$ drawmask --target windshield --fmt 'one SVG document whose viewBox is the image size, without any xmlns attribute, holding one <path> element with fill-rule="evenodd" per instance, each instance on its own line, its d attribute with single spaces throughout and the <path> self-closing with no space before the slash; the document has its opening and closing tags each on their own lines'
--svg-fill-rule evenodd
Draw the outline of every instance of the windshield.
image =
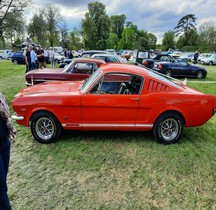
<svg viewBox="0 0 216 210">
<path fill-rule="evenodd" d="M 97 79 L 102 73 L 101 69 L 99 67 L 98 70 L 93 73 L 89 78 L 85 79 L 80 89 L 82 93 L 86 91 L 87 89 L 88 91 L 88 89 L 91 85 L 93 81 L 97 80 Z"/>
</svg>

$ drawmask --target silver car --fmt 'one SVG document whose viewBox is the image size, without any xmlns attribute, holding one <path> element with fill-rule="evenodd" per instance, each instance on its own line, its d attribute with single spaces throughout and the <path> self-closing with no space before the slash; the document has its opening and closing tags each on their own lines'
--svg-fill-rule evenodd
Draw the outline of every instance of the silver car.
<svg viewBox="0 0 216 210">
<path fill-rule="evenodd" d="M 207 57 L 201 59 L 201 63 L 204 64 L 211 65 L 216 64 L 216 54 L 212 54 L 211 56 Z"/>
</svg>

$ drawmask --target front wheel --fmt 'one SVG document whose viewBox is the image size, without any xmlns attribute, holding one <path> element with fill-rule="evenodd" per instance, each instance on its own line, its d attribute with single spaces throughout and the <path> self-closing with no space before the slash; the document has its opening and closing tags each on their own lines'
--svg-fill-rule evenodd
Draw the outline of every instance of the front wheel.
<svg viewBox="0 0 216 210">
<path fill-rule="evenodd" d="M 213 65 L 213 62 L 211 61 L 210 60 L 209 65 Z"/>
<path fill-rule="evenodd" d="M 32 117 L 31 122 L 31 132 L 34 138 L 40 143 L 46 144 L 55 141 L 59 136 L 61 132 L 61 126 L 57 118 L 52 114 L 48 112 L 42 111 L 37 113 Z"/>
<path fill-rule="evenodd" d="M 153 132 L 155 137 L 158 141 L 158 142 L 166 144 L 173 144 L 178 142 L 183 131 L 183 127 L 184 125 L 182 117 L 176 113 L 170 112 L 171 113 L 166 113 L 160 116 L 156 121 L 153 128 Z"/>
</svg>

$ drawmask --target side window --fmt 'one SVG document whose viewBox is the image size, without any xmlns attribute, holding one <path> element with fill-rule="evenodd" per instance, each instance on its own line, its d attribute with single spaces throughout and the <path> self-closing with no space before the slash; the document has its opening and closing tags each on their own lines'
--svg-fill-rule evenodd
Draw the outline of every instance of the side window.
<svg viewBox="0 0 216 210">
<path fill-rule="evenodd" d="M 90 91 L 89 93 L 92 94 L 138 94 L 141 92 L 141 89 L 143 85 L 143 78 L 137 75 L 134 75 L 122 73 L 110 73 L 106 74 L 96 83 Z"/>
<path fill-rule="evenodd" d="M 93 64 L 91 63 L 76 63 L 74 66 L 73 71 L 72 69 L 72 73 L 87 74 L 91 74 L 93 70 Z"/>
</svg>

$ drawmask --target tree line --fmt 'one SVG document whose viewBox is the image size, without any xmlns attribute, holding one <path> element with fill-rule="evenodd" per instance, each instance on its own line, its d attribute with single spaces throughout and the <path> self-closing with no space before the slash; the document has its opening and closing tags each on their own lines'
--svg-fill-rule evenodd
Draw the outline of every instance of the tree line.
<svg viewBox="0 0 216 210">
<path fill-rule="evenodd" d="M 60 46 L 71 49 L 104 49 L 113 48 L 117 50 L 122 49 L 141 49 L 139 50 L 154 49 L 167 50 L 170 48 L 177 48 L 186 51 L 192 51 L 199 50 L 203 52 L 206 51 L 216 51 L 216 26 L 214 22 L 203 23 L 197 30 L 196 23 L 197 19 L 194 14 L 189 14 L 181 18 L 174 29 L 164 33 L 162 44 L 157 45 L 157 38 L 153 33 L 143 30 L 139 30 L 137 26 L 128 20 L 125 14 L 108 16 L 107 14 L 105 5 L 97 1 L 88 3 L 88 10 L 81 22 L 80 28 L 75 28 L 70 32 L 66 23 L 61 15 L 60 9 L 52 5 L 47 5 L 46 8 L 36 11 L 32 18 L 27 22 L 25 12 L 30 3 L 26 0 L 21 1 L 15 0 L 0 0 L 0 48 L 6 47 L 7 44 L 15 46 L 20 44 L 26 35 L 31 38 L 33 42 L 40 44 L 45 47 L 54 46 Z"/>
</svg>

